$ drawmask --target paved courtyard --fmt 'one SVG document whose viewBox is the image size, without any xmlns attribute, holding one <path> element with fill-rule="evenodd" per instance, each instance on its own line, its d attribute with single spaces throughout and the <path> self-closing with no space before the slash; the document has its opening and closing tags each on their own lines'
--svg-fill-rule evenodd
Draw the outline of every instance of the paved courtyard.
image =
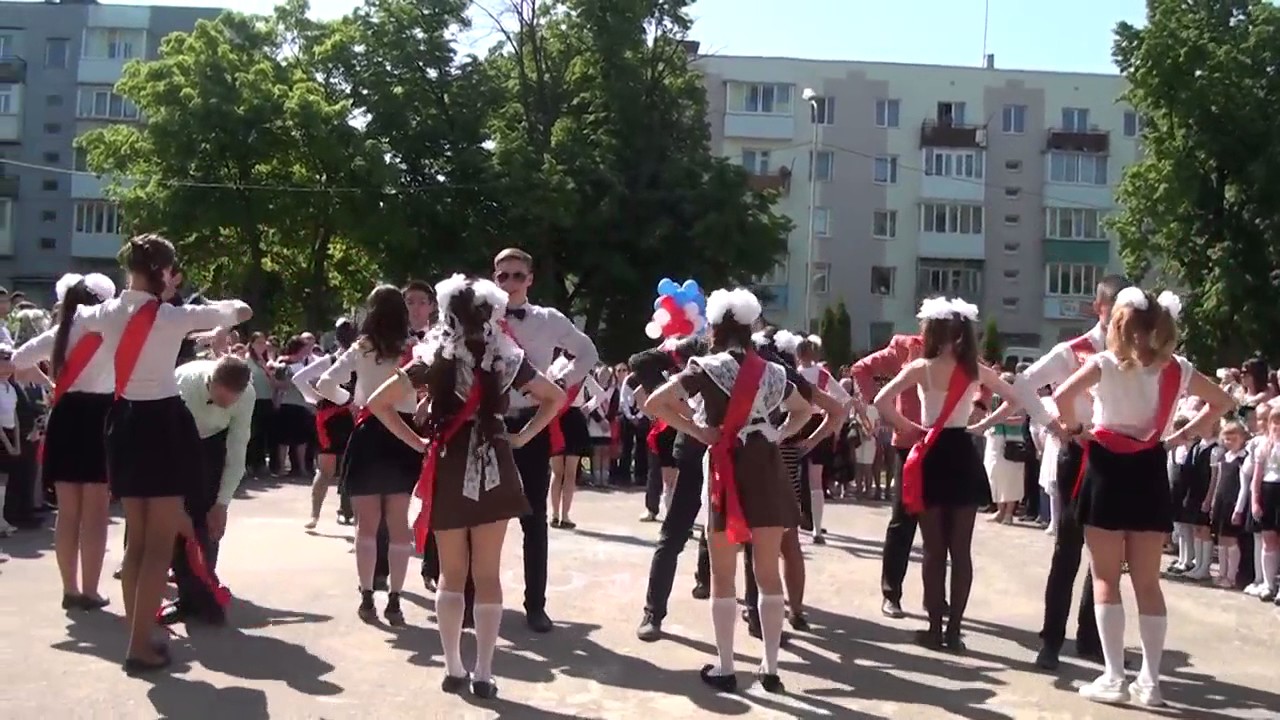
<svg viewBox="0 0 1280 720">
<path fill-rule="evenodd" d="M 357 619 L 351 530 L 333 524 L 331 511 L 313 535 L 300 528 L 308 493 L 301 485 L 255 485 L 234 505 L 219 568 L 237 598 L 228 628 L 178 628 L 173 673 L 146 679 L 128 678 L 119 667 L 124 641 L 118 585 L 109 581 L 103 586 L 113 602 L 106 613 L 68 615 L 61 610 L 50 532 L 28 533 L 0 542 L 0 662 L 7 680 L 0 686 L 0 716 L 11 718 L 339 719 L 344 718 L 596 718 L 612 720 L 726 716 L 761 718 L 1125 718 L 1138 711 L 1103 707 L 1079 700 L 1073 689 L 1097 671 L 1067 659 L 1058 678 L 1033 667 L 1049 538 L 1033 528 L 980 525 L 976 537 L 977 581 L 970 604 L 967 657 L 931 654 L 909 643 L 920 617 L 893 622 L 879 614 L 879 542 L 887 516 L 886 507 L 837 505 L 826 510 L 831 544 L 807 548 L 812 634 L 797 634 L 781 656 L 788 696 L 770 696 L 753 687 L 731 696 L 713 694 L 698 681 L 697 670 L 714 652 L 707 607 L 689 596 L 695 555 L 691 545 L 683 557 L 666 626 L 671 639 L 649 645 L 635 639 L 656 525 L 638 523 L 639 494 L 581 492 L 575 509 L 576 532 L 552 530 L 549 611 L 558 624 L 552 635 L 534 636 L 522 624 L 519 526 L 508 535 L 505 580 L 508 610 L 495 665 L 501 698 L 485 703 L 440 693 L 441 650 L 433 624 L 432 600 L 412 573 L 406 596 L 409 627 L 366 626 Z M 1251 599 L 1205 587 L 1167 586 L 1171 623 L 1165 660 L 1167 716 L 1194 718 L 1275 718 L 1280 711 L 1280 612 Z M 761 649 L 739 626 L 740 684 L 746 686 Z M 904 607 L 920 608 L 919 569 L 912 565 Z M 122 524 L 112 526 L 108 570 L 118 561 Z M 1136 615 L 1130 598 L 1129 646 L 1136 657 Z M 474 657 L 467 638 L 463 655 Z"/>
</svg>

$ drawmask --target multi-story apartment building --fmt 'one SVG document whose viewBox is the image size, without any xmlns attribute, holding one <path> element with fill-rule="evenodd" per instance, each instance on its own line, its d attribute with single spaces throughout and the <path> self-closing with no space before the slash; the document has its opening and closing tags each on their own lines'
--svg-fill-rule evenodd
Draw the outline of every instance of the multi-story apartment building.
<svg viewBox="0 0 1280 720">
<path fill-rule="evenodd" d="M 1119 99 L 1125 85 L 1119 76 L 1002 70 L 988 57 L 987 67 L 952 67 L 716 55 L 696 60 L 706 79 L 713 150 L 744 164 L 757 186 L 781 189 L 780 209 L 795 221 L 787 260 L 765 283 L 773 297 L 766 315 L 792 327 L 803 328 L 806 300 L 814 326 L 824 308 L 843 300 L 853 320 L 855 349 L 879 348 L 892 333 L 913 330 L 918 300 L 936 294 L 963 297 L 981 306 L 984 318 L 995 318 L 1007 345 L 1042 347 L 1081 331 L 1094 321 L 1088 314 L 1096 279 L 1120 267 L 1114 242 L 1101 224 L 1114 205 L 1114 189 L 1125 167 L 1135 160 L 1141 119 Z M 810 258 L 810 216 L 814 238 Z"/>
<path fill-rule="evenodd" d="M 128 60 L 155 58 L 161 39 L 172 32 L 190 30 L 199 18 L 216 18 L 219 9 L 102 5 L 90 0 L 47 0 L 43 3 L 0 2 L 0 158 L 21 164 L 0 163 L 0 284 L 42 298 L 50 295 L 53 282 L 64 272 L 115 268 L 114 258 L 122 242 L 119 213 L 114 205 L 104 199 L 102 179 L 73 171 L 85 171 L 85 161 L 72 145 L 77 136 L 108 123 L 139 121 L 137 108 L 112 90 Z"/>
</svg>

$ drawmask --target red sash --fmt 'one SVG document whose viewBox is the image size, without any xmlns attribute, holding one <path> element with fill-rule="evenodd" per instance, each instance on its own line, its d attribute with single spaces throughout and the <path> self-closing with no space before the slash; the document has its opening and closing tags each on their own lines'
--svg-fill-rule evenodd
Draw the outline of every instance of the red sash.
<svg viewBox="0 0 1280 720">
<path fill-rule="evenodd" d="M 646 436 L 646 443 L 649 449 L 655 454 L 659 454 L 659 435 L 670 427 L 666 422 L 655 418 L 652 422 L 649 430 Z M 668 350 L 667 353 L 674 362 L 676 367 L 679 368 L 681 359 L 674 350 Z"/>
<path fill-rule="evenodd" d="M 830 376 L 823 368 L 819 367 L 819 371 L 818 375 L 817 384 L 818 389 L 825 392 L 828 386 Z"/>
<path fill-rule="evenodd" d="M 1097 352 L 1094 346 L 1091 338 L 1087 335 L 1082 335 L 1069 342 L 1068 347 L 1075 353 L 1078 363 L 1082 365 L 1093 355 Z"/>
<path fill-rule="evenodd" d="M 88 332 L 80 338 L 67 354 L 64 362 L 58 374 L 53 393 L 52 404 L 56 405 L 61 398 L 76 382 L 103 343 L 103 338 L 101 334 L 94 332 Z"/>
<path fill-rule="evenodd" d="M 744 356 L 727 403 L 726 411 L 721 423 L 719 440 L 710 448 L 710 502 L 713 508 L 725 517 L 725 531 L 730 541 L 736 544 L 750 542 L 751 534 L 741 506 L 734 466 L 733 452 L 738 442 L 738 435 L 748 421 L 767 364 L 755 351 L 749 351 Z"/>
<path fill-rule="evenodd" d="M 115 383 L 115 398 L 122 398 L 139 359 L 144 345 L 155 323 L 158 314 L 159 300 L 150 300 L 139 307 L 130 317 L 126 324 L 114 357 Z"/>
<path fill-rule="evenodd" d="M 564 415 L 577 397 L 581 389 L 582 382 L 566 388 L 566 399 L 564 403 L 547 427 L 550 444 L 550 454 L 554 456 L 564 451 L 565 442 L 561 420 Z M 499 326 L 510 339 L 523 349 L 522 345 L 511 329 L 508 321 L 504 318 L 499 320 Z"/>
<path fill-rule="evenodd" d="M 610 448 L 612 453 L 616 454 L 620 451 L 622 435 L 621 432 L 621 418 L 616 416 L 610 422 Z"/>
<path fill-rule="evenodd" d="M 1151 449 L 1160 443 L 1162 434 L 1167 425 L 1176 405 L 1181 385 L 1181 367 L 1176 359 L 1171 359 L 1162 370 L 1159 378 L 1157 408 L 1155 426 L 1146 439 L 1141 440 L 1116 432 L 1104 427 L 1097 427 L 1092 430 L 1093 439 L 1106 450 L 1118 454 L 1132 454 Z M 1072 494 L 1073 499 L 1080 493 L 1088 462 L 1089 451 L 1092 443 L 1084 443 L 1082 458 Z"/>
<path fill-rule="evenodd" d="M 326 425 L 327 421 L 334 416 L 341 413 L 349 413 L 351 409 L 349 405 L 329 405 L 316 411 L 316 417 L 315 421 L 318 440 L 321 448 L 330 448 L 331 440 Z"/>
<path fill-rule="evenodd" d="M 913 445 L 903 466 L 900 492 L 905 511 L 911 515 L 917 515 L 925 510 L 923 492 L 923 462 L 926 455 L 946 426 L 946 421 L 952 414 L 969 389 L 972 381 L 960 366 L 956 366 L 951 375 L 941 411 L 924 437 Z"/>
<path fill-rule="evenodd" d="M 437 468 L 442 451 L 464 425 L 474 417 L 479 407 L 482 393 L 480 380 L 477 372 L 463 407 L 448 421 L 443 429 L 431 439 L 414 492 L 415 496 L 421 501 L 421 509 L 413 524 L 417 552 L 424 552 L 429 531 Z"/>
</svg>

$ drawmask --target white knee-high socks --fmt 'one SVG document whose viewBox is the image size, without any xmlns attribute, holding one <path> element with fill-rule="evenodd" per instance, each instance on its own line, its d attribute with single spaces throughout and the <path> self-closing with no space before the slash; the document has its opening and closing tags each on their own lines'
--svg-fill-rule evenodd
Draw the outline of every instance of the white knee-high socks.
<svg viewBox="0 0 1280 720">
<path fill-rule="evenodd" d="M 1160 667 L 1167 631 L 1167 616 L 1161 615 L 1139 615 L 1139 628 L 1143 662 L 1138 678 L 1140 684 L 1152 687 L 1159 685 L 1160 675 Z M 1123 672 L 1123 661 L 1121 661 L 1121 672 Z"/>
<path fill-rule="evenodd" d="M 492 663 L 498 637 L 503 608 L 502 604 L 476 604 L 473 610 L 477 651 L 476 663 L 473 674 L 473 680 L 481 682 L 486 682 L 492 679 Z"/>
<path fill-rule="evenodd" d="M 439 590 L 436 594 L 436 609 L 438 630 L 440 634 L 446 670 L 451 677 L 462 677 L 466 674 L 462 663 L 460 645 L 465 607 L 465 599 L 462 593 Z M 475 614 L 478 623 L 479 615 L 477 606 Z"/>
<path fill-rule="evenodd" d="M 820 488 L 810 490 L 813 530 L 814 537 L 824 534 L 823 519 L 825 504 L 825 496 L 824 491 Z"/>
<path fill-rule="evenodd" d="M 762 668 L 765 673 L 774 675 L 778 674 L 778 656 L 785 617 L 785 603 L 783 595 L 770 595 L 760 594 L 758 598 L 758 605 L 764 649 L 764 655 Z"/>
<path fill-rule="evenodd" d="M 1280 552 L 1263 550 L 1262 557 L 1262 575 L 1266 588 L 1273 590 L 1277 589 L 1277 576 L 1280 571 Z"/>
<path fill-rule="evenodd" d="M 714 597 L 711 602 L 711 611 L 713 628 L 719 660 L 712 674 L 717 675 L 730 675 L 735 673 L 734 654 L 734 634 L 737 617 L 737 602 L 735 597 Z"/>
<path fill-rule="evenodd" d="M 1177 565 L 1184 569 L 1189 568 L 1193 560 L 1193 553 L 1192 544 L 1193 534 L 1190 526 L 1185 523 L 1175 523 L 1174 526 L 1173 538 L 1178 547 L 1178 558 Z"/>
<path fill-rule="evenodd" d="M 1112 680 L 1124 679 L 1124 643 L 1125 615 L 1123 605 L 1119 604 L 1109 605 L 1095 604 L 1094 611 L 1104 658 L 1106 676 Z"/>
</svg>

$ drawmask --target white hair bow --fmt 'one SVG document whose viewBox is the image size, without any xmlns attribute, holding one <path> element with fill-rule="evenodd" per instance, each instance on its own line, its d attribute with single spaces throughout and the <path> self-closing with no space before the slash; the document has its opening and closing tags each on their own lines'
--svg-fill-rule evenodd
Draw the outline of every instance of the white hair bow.
<svg viewBox="0 0 1280 720">
<path fill-rule="evenodd" d="M 818 335 L 814 334 L 810 334 L 806 339 L 816 347 L 822 347 L 822 338 Z"/>
<path fill-rule="evenodd" d="M 953 312 L 953 308 L 951 302 L 944 297 L 932 297 L 924 299 L 921 303 L 920 309 L 916 316 L 919 320 L 940 320 L 950 318 Z"/>
<path fill-rule="evenodd" d="M 110 278 L 100 273 L 91 273 L 87 276 L 74 273 L 66 273 L 55 283 L 55 292 L 56 298 L 59 303 L 63 302 L 68 291 L 79 283 L 83 282 L 88 290 L 94 294 L 98 299 L 104 301 L 115 296 L 116 286 Z"/>
<path fill-rule="evenodd" d="M 1157 298 L 1157 303 L 1170 313 L 1174 320 L 1178 319 L 1182 310 L 1182 300 L 1174 293 L 1165 289 Z"/>
<path fill-rule="evenodd" d="M 773 339 L 773 344 L 779 351 L 791 354 L 795 353 L 803 339 L 800 335 L 781 329 L 775 332 Z"/>
<path fill-rule="evenodd" d="M 750 325 L 758 319 L 762 312 L 762 307 L 757 297 L 750 291 L 743 288 L 719 289 L 714 291 L 707 297 L 706 306 L 706 319 L 709 324 L 717 325 L 724 321 L 727 314 L 731 312 L 736 322 L 745 325 Z"/>
<path fill-rule="evenodd" d="M 1148 298 L 1145 292 L 1136 286 L 1129 286 L 1120 291 L 1116 296 L 1115 305 L 1118 307 L 1126 306 L 1131 307 L 1137 310 L 1147 310 L 1149 306 Z"/>
<path fill-rule="evenodd" d="M 960 298 L 953 298 L 950 302 L 952 311 L 971 322 L 977 321 L 979 314 L 979 307 Z"/>
</svg>

